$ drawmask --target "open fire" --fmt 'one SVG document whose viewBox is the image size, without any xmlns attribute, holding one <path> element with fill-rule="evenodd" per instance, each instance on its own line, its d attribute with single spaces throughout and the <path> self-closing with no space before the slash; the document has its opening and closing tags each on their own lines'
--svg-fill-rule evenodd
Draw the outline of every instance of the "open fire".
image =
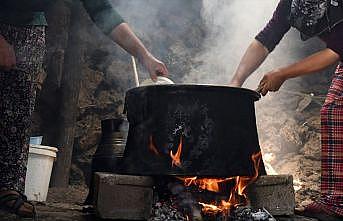
<svg viewBox="0 0 343 221">
<path fill-rule="evenodd" d="M 222 192 L 220 186 L 228 186 L 222 184 L 233 182 L 234 186 L 231 188 L 228 200 L 221 200 L 221 202 L 214 202 L 210 203 L 198 202 L 202 206 L 202 210 L 204 214 L 215 215 L 219 213 L 224 213 L 228 214 L 233 208 L 237 208 L 239 206 L 247 206 L 248 202 L 246 191 L 247 186 L 256 180 L 258 176 L 258 170 L 261 159 L 261 152 L 252 155 L 252 160 L 254 164 L 255 175 L 252 177 L 240 176 L 220 179 L 202 178 L 193 177 L 189 178 L 178 178 L 183 180 L 184 185 L 188 186 L 195 185 L 200 189 L 215 192 Z"/>
<path fill-rule="evenodd" d="M 183 143 L 183 139 L 181 135 L 180 140 L 176 154 L 173 154 L 173 153 L 172 149 L 170 152 L 170 156 L 172 160 L 172 166 L 182 167 L 181 166 L 181 156 Z"/>
<path fill-rule="evenodd" d="M 246 188 L 258 178 L 259 173 L 259 169 L 262 158 L 261 151 L 252 155 L 251 158 L 254 168 L 254 176 L 239 176 L 224 178 L 214 178 L 192 177 L 176 177 L 177 179 L 182 181 L 185 187 L 196 187 L 200 191 L 207 191 L 215 193 L 228 193 L 227 200 L 213 200 L 210 202 L 203 201 L 202 199 L 196 199 L 198 204 L 201 208 L 202 214 L 210 216 L 215 216 L 219 214 L 223 215 L 229 215 L 232 211 L 238 207 L 246 206 L 249 202 L 246 192 Z M 176 154 L 171 149 L 169 153 L 172 167 L 182 167 L 182 161 L 183 139 L 181 135 Z M 153 142 L 153 138 L 154 137 L 150 136 L 149 149 L 153 154 L 160 154 L 155 146 Z"/>
</svg>

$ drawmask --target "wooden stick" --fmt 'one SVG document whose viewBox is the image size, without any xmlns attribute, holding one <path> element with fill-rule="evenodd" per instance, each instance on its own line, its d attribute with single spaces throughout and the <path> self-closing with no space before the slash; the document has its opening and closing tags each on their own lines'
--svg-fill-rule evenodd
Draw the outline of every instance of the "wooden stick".
<svg viewBox="0 0 343 221">
<path fill-rule="evenodd" d="M 136 86 L 137 87 L 139 87 L 140 84 L 139 81 L 138 73 L 136 64 L 135 57 L 133 56 L 131 56 L 133 69 L 134 71 L 134 78 Z"/>
</svg>

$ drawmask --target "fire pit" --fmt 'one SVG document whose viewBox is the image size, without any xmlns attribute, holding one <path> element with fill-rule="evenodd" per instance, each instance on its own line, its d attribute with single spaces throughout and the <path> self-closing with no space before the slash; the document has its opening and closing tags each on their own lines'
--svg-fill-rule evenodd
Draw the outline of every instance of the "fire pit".
<svg viewBox="0 0 343 221">
<path fill-rule="evenodd" d="M 198 220 L 221 221 L 258 220 L 263 221 L 275 220 L 262 203 L 258 208 L 250 208 L 247 188 L 256 181 L 260 176 L 265 174 L 257 133 L 254 104 L 260 98 L 259 94 L 251 90 L 221 86 L 199 85 L 156 85 L 136 88 L 127 91 L 125 108 L 130 126 L 123 160 L 118 171 L 122 174 L 140 176 L 152 176 L 154 180 L 154 202 L 151 216 L 149 220 L 182 220 L 193 221 Z M 119 185 L 117 192 L 126 197 L 124 186 Z M 256 205 L 259 201 L 256 193 L 253 198 Z M 126 209 L 128 206 L 122 204 L 118 207 Z M 109 197 L 114 200 L 119 197 Z M 111 185 L 108 190 L 114 189 Z M 124 183 L 129 186 L 134 184 Z M 263 189 L 269 189 L 262 185 Z M 118 177 L 123 175 L 114 175 Z"/>
<path fill-rule="evenodd" d="M 168 175 L 214 177 L 255 176 L 254 166 L 251 157 L 260 152 L 256 124 L 254 104 L 260 97 L 257 92 L 245 89 L 221 86 L 201 85 L 157 85 L 136 88 L 129 90 L 126 95 L 126 109 L 128 120 L 130 124 L 129 133 L 124 156 L 124 161 L 121 168 L 121 173 L 140 175 Z M 263 163 L 261 163 L 260 174 L 265 174 Z"/>
</svg>

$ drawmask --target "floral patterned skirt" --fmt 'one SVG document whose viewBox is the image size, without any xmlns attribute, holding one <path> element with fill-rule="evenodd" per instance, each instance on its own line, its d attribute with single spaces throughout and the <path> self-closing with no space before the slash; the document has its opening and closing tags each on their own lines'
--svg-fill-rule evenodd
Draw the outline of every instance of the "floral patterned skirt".
<svg viewBox="0 0 343 221">
<path fill-rule="evenodd" d="M 31 120 L 30 120 L 34 107 L 36 92 L 36 80 L 39 73 L 41 71 L 45 53 L 45 27 L 39 26 L 31 26 L 19 27 L 8 25 L 0 24 L 0 33 L 14 48 L 16 56 L 16 68 L 7 72 L 0 70 L 0 163 L 0 188 L 12 189 L 24 193 L 26 170 L 28 155 L 28 145 L 29 131 Z"/>
</svg>

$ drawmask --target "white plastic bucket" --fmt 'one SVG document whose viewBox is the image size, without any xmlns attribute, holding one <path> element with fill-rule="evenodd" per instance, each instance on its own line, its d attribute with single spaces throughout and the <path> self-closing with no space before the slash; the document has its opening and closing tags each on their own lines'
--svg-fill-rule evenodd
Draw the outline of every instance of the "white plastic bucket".
<svg viewBox="0 0 343 221">
<path fill-rule="evenodd" d="M 54 160 L 55 160 L 58 149 L 57 148 L 39 145 L 30 145 L 26 177 L 25 188 L 25 194 L 28 198 L 28 200 L 33 201 L 42 202 L 46 201 L 52 169 Z"/>
</svg>

